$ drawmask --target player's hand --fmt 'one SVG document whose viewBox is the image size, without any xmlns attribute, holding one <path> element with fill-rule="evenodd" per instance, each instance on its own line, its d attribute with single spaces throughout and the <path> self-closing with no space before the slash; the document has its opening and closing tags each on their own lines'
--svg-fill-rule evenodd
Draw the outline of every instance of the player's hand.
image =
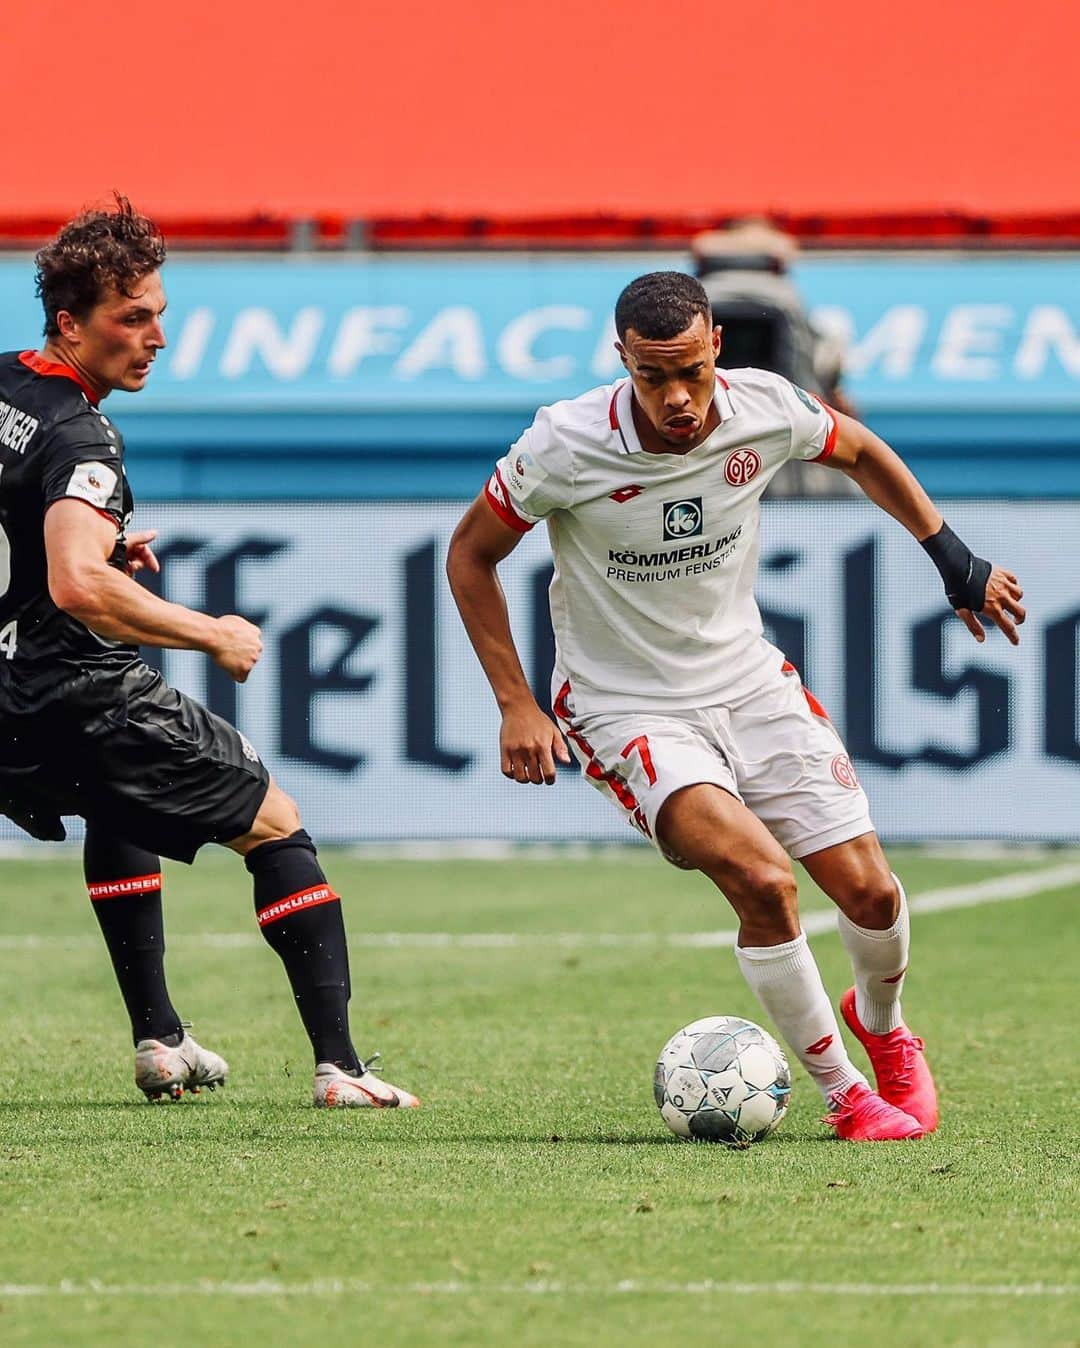
<svg viewBox="0 0 1080 1348">
<path fill-rule="evenodd" d="M 157 536 L 157 530 L 129 532 L 126 539 L 127 576 L 133 576 L 139 571 L 145 568 L 156 573 L 160 572 L 160 563 L 149 545 Z"/>
<path fill-rule="evenodd" d="M 260 629 L 239 615 L 226 615 L 216 620 L 216 643 L 209 652 L 214 660 L 237 682 L 244 682 L 260 657 L 263 648 Z"/>
<path fill-rule="evenodd" d="M 986 584 L 986 596 L 981 613 L 996 625 L 1013 645 L 1019 645 L 1019 635 L 1016 629 L 1025 621 L 1026 611 L 1020 603 L 1023 593 L 1016 576 L 998 567 L 994 567 Z M 958 615 L 978 642 L 985 641 L 985 630 L 978 617 L 969 609 L 957 609 Z"/>
<path fill-rule="evenodd" d="M 501 769 L 504 775 L 522 784 L 553 784 L 556 780 L 555 760 L 568 765 L 571 761 L 570 753 L 557 726 L 534 704 L 530 707 L 508 710 L 504 713 L 500 735 Z"/>
</svg>

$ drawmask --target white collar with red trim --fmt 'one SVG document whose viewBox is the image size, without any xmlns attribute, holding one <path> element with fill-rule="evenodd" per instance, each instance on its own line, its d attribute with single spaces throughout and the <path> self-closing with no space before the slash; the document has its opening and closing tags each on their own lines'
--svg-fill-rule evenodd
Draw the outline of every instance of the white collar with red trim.
<svg viewBox="0 0 1080 1348">
<path fill-rule="evenodd" d="M 628 454 L 644 452 L 637 433 L 632 412 L 633 385 L 628 376 L 617 385 L 609 407 L 609 421 L 616 438 L 619 451 Z M 721 374 L 717 373 L 714 399 L 721 425 L 736 414 L 736 409 L 732 401 L 730 387 Z"/>
</svg>

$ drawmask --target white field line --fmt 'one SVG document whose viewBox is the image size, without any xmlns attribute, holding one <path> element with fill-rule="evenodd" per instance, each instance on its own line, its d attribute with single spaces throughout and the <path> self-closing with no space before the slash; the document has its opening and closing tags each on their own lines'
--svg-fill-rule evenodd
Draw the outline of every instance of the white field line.
<svg viewBox="0 0 1080 1348">
<path fill-rule="evenodd" d="M 661 933 L 525 932 L 452 933 L 448 932 L 365 932 L 349 934 L 353 948 L 475 948 L 486 949 L 529 948 L 630 947 L 731 948 L 737 940 L 735 929 L 709 931 Z M 1011 873 L 970 884 L 926 891 L 909 899 L 909 909 L 914 913 L 926 914 L 1025 898 L 1080 884 L 1080 861 L 1042 869 Z M 31 934 L 0 936 L 0 951 L 9 950 L 97 948 L 100 938 L 88 933 L 69 937 Z M 180 934 L 169 938 L 170 944 L 206 948 L 232 948 L 261 946 L 263 940 L 255 930 L 237 932 Z M 835 909 L 804 915 L 802 925 L 808 936 L 835 931 Z"/>
<path fill-rule="evenodd" d="M 947 1283 L 838 1283 L 803 1281 L 750 1282 L 702 1280 L 683 1283 L 648 1279 L 629 1279 L 597 1283 L 549 1280 L 499 1283 L 452 1281 L 385 1283 L 343 1278 L 290 1283 L 273 1280 L 244 1282 L 204 1279 L 183 1283 L 110 1283 L 94 1279 L 38 1284 L 0 1284 L 0 1299 L 73 1297 L 87 1299 L 152 1297 L 179 1300 L 196 1297 L 271 1298 L 317 1298 L 355 1296 L 508 1296 L 512 1297 L 658 1295 L 718 1296 L 805 1295 L 872 1298 L 1063 1298 L 1080 1294 L 1080 1284 L 1027 1283 L 1023 1284 Z"/>
</svg>

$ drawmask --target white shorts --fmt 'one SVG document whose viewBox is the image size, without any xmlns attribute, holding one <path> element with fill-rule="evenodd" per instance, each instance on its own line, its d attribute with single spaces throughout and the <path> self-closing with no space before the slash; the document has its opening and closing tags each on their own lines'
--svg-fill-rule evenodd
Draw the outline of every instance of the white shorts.
<svg viewBox="0 0 1080 1348">
<path fill-rule="evenodd" d="M 655 714 L 633 711 L 575 717 L 571 682 L 556 675 L 553 703 L 556 718 L 590 781 L 670 860 L 679 863 L 657 840 L 656 820 L 663 803 L 673 792 L 698 783 L 714 783 L 744 803 L 794 859 L 873 831 L 868 803 L 842 742 L 821 704 L 803 687 L 795 667 L 786 662 L 750 697 L 736 705 Z"/>
</svg>

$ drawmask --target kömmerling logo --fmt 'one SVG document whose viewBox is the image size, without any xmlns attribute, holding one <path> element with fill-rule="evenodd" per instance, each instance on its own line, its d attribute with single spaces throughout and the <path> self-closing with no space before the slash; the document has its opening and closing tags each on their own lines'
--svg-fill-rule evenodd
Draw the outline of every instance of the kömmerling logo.
<svg viewBox="0 0 1080 1348">
<path fill-rule="evenodd" d="M 701 535 L 703 528 L 702 498 L 698 497 L 662 504 L 663 536 L 664 540 L 679 540 Z"/>
</svg>

